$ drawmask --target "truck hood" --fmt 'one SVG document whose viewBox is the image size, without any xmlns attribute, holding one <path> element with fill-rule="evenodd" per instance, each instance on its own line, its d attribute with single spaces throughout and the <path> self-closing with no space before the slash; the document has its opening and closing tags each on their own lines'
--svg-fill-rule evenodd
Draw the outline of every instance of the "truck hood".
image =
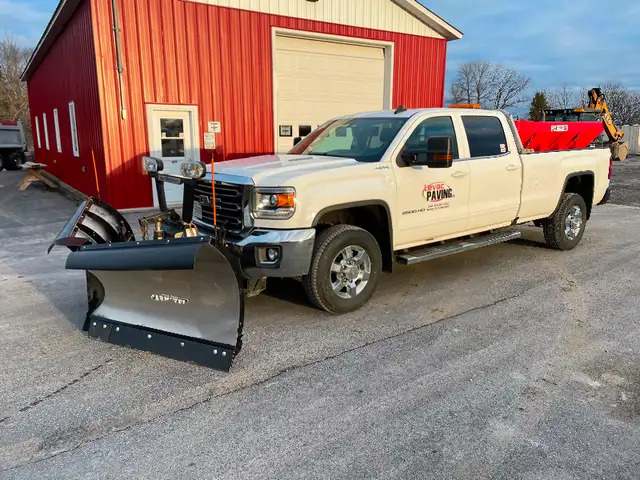
<svg viewBox="0 0 640 480">
<path fill-rule="evenodd" d="M 252 180 L 256 185 L 265 186 L 275 186 L 284 185 L 285 182 L 301 176 L 331 169 L 337 169 L 354 166 L 360 164 L 355 159 L 347 158 L 309 155 L 265 155 L 223 162 L 215 164 L 215 175 L 241 177 Z"/>
</svg>

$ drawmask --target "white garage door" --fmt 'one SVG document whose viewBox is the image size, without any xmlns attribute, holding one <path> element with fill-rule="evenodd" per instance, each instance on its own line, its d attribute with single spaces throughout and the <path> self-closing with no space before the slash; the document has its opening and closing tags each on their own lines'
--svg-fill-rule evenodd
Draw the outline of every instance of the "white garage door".
<svg viewBox="0 0 640 480">
<path fill-rule="evenodd" d="M 333 117 L 358 112 L 382 109 L 384 105 L 385 85 L 385 48 L 346 44 L 327 41 L 280 36 L 276 36 L 275 62 L 276 122 L 277 152 L 286 152 L 292 148 L 294 137 L 305 136 L 309 127 L 313 129 Z"/>
</svg>

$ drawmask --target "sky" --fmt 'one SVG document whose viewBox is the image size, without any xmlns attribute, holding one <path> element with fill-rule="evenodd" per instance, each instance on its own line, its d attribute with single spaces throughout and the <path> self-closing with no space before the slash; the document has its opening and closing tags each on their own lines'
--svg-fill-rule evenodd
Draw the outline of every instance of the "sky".
<svg viewBox="0 0 640 480">
<path fill-rule="evenodd" d="M 467 61 L 483 60 L 517 69 L 531 78 L 533 90 L 551 89 L 563 86 L 582 88 L 597 86 L 608 80 L 617 81 L 630 88 L 640 90 L 640 0 L 472 0 L 419 0 L 426 6 L 464 32 L 464 39 L 449 43 L 447 80 L 451 82 L 459 65 Z M 22 45 L 35 46 L 57 4 L 57 0 L 0 0 L 0 36 L 9 35 Z"/>
</svg>

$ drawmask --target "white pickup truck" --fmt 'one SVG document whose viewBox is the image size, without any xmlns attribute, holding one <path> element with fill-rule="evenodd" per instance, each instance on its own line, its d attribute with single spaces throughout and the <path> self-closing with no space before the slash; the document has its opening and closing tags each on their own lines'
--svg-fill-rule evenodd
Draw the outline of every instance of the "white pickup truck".
<svg viewBox="0 0 640 480">
<path fill-rule="evenodd" d="M 535 154 L 524 151 L 512 119 L 498 111 L 431 109 L 360 114 L 330 121 L 306 137 L 289 154 L 257 157 L 216 164 L 214 179 L 201 162 L 185 162 L 179 175 L 163 174 L 161 160 L 145 157 L 144 166 L 155 182 L 162 212 L 140 219 L 143 235 L 139 240 L 122 214 L 94 198 L 82 203 L 52 244 L 70 247 L 66 268 L 87 271 L 88 311 L 84 325 L 91 336 L 228 371 L 241 348 L 244 319 L 244 296 L 260 293 L 269 277 L 299 277 L 312 304 L 336 315 L 359 308 L 373 295 L 382 271 L 391 271 L 396 263 L 411 264 L 514 239 L 522 235 L 514 226 L 532 221 L 543 229 L 548 246 L 566 251 L 579 244 L 593 206 L 607 201 L 611 160 L 609 149 L 593 149 Z M 164 181 L 185 186 L 182 216 L 165 206 Z M 148 228 L 153 227 L 153 240 L 148 238 Z"/>
<path fill-rule="evenodd" d="M 359 308 L 373 295 L 382 270 L 391 271 L 395 263 L 410 264 L 517 238 L 521 234 L 513 226 L 533 222 L 543 228 L 547 246 L 567 251 L 579 244 L 593 206 L 607 201 L 611 163 L 607 148 L 534 154 L 524 150 L 512 119 L 499 111 L 451 109 L 424 109 L 367 113 L 331 120 L 300 142 L 288 155 L 263 156 L 221 163 L 215 167 L 217 224 L 227 232 L 228 246 L 240 257 L 244 274 L 252 280 L 269 277 L 300 277 L 311 303 L 331 313 L 343 313 Z M 195 186 L 194 223 L 203 231 L 210 231 L 212 224 L 210 175 Z"/>
</svg>

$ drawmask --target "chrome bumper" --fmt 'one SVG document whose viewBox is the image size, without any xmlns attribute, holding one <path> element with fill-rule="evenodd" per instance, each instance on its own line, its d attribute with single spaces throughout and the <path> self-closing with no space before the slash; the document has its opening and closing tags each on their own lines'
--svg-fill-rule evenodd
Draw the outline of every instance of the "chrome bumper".
<svg viewBox="0 0 640 480">
<path fill-rule="evenodd" d="M 290 278 L 300 277 L 309 274 L 316 233 L 315 229 L 284 230 L 266 229 L 256 229 L 249 235 L 240 239 L 226 239 L 225 244 L 232 255 L 238 259 L 240 269 L 243 275 L 250 279 L 257 279 L 265 277 Z M 280 253 L 278 261 L 270 263 L 264 261 L 262 253 L 269 248 L 276 248 Z M 206 227 L 197 221 L 193 221 L 202 233 L 208 233 Z"/>
</svg>

